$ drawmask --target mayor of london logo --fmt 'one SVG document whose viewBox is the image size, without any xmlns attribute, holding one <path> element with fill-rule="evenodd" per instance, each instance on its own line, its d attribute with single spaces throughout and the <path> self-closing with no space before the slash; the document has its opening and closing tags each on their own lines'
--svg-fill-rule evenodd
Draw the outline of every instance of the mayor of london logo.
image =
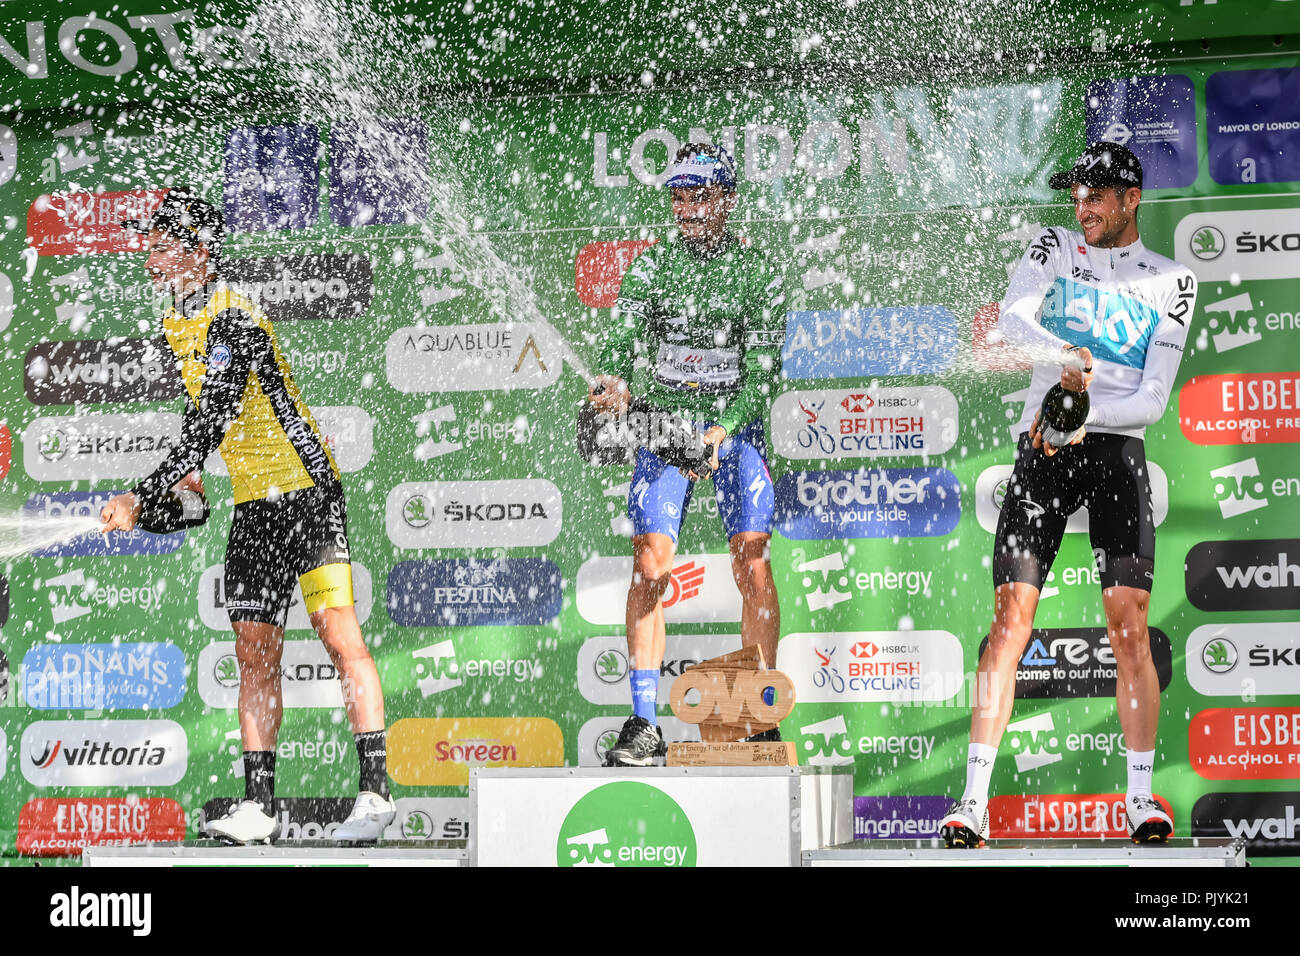
<svg viewBox="0 0 1300 956">
<path fill-rule="evenodd" d="M 573 805 L 560 828 L 557 843 L 557 864 L 561 867 L 592 866 L 615 867 L 692 867 L 696 865 L 696 836 L 687 815 L 676 801 L 662 790 L 641 782 L 621 781 L 596 787 Z"/>
<path fill-rule="evenodd" d="M 1193 232 L 1190 241 L 1191 252 L 1200 260 L 1207 261 L 1216 259 L 1223 253 L 1225 246 L 1225 239 L 1223 234 L 1217 227 L 1206 225 Z"/>
<path fill-rule="evenodd" d="M 1222 638 L 1217 638 L 1207 643 L 1202 652 L 1203 663 L 1208 670 L 1215 673 L 1225 673 L 1232 670 L 1237 662 L 1238 654 L 1234 644 L 1229 640 Z"/>
</svg>

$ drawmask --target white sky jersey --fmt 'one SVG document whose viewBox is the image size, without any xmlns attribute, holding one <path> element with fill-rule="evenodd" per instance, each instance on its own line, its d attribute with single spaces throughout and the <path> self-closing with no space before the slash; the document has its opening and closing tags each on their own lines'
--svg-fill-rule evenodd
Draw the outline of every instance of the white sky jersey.
<svg viewBox="0 0 1300 956">
<path fill-rule="evenodd" d="M 1045 229 L 1029 247 L 1015 271 L 1001 306 L 998 328 L 1007 343 L 1043 350 L 1059 350 L 1066 345 L 1088 347 L 1093 354 L 1095 378 L 1089 389 L 1090 408 L 1087 430 L 1142 437 L 1147 426 L 1160 418 L 1170 397 L 1195 304 L 1197 284 L 1191 269 L 1145 248 L 1140 241 L 1118 249 L 1088 247 L 1081 234 L 1054 227 Z M 1028 430 L 1047 390 L 1061 379 L 1061 365 L 1035 364 L 1018 431 Z"/>
</svg>

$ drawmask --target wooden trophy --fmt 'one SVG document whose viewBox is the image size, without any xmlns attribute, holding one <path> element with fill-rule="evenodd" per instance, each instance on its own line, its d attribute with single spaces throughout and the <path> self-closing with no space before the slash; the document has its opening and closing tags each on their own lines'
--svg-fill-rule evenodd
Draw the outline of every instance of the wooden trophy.
<svg viewBox="0 0 1300 956">
<path fill-rule="evenodd" d="M 702 743 L 670 743 L 666 760 L 666 766 L 797 766 L 796 749 L 794 742 L 749 742 L 742 738 L 773 729 L 792 711 L 795 701 L 793 684 L 784 673 L 766 668 L 760 647 L 753 646 L 702 662 L 685 671 L 672 685 L 670 704 L 675 715 L 685 722 L 699 725 Z M 764 692 L 769 689 L 776 695 L 772 704 L 764 703 Z M 688 695 L 699 698 L 690 704 Z"/>
</svg>

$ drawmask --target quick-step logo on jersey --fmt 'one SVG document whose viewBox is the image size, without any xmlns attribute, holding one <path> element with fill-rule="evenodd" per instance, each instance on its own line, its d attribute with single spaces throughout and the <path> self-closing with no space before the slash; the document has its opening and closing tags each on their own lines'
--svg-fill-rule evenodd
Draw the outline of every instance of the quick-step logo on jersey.
<svg viewBox="0 0 1300 956">
<path fill-rule="evenodd" d="M 1049 332 L 1073 345 L 1089 347 L 1096 358 L 1138 369 L 1145 367 L 1147 349 L 1160 317 L 1154 306 L 1113 290 L 1107 290 L 1059 276 L 1044 295 L 1041 324 Z"/>
</svg>

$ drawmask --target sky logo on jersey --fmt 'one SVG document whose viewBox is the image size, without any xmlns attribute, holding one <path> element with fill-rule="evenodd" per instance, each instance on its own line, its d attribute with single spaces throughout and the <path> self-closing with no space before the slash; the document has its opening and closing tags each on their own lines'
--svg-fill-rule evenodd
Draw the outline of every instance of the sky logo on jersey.
<svg viewBox="0 0 1300 956">
<path fill-rule="evenodd" d="M 1148 344 L 1159 320 L 1159 314 L 1151 305 L 1113 291 L 1104 290 L 1059 276 L 1044 295 L 1041 322 L 1044 329 L 1073 345 L 1090 347 L 1096 357 L 1140 370 L 1145 364 Z"/>
<path fill-rule="evenodd" d="M 1086 98 L 1086 141 L 1104 140 L 1127 146 L 1141 161 L 1144 188 L 1172 188 L 1190 186 L 1197 177 L 1197 145 L 1194 89 L 1190 79 L 1182 74 L 1097 80 L 1089 85 Z"/>
<path fill-rule="evenodd" d="M 171 642 L 86 644 L 37 644 L 25 654 L 22 664 L 23 690 L 27 706 L 39 710 L 162 709 L 177 705 L 185 694 L 186 661 L 183 652 Z"/>
<path fill-rule="evenodd" d="M 1214 181 L 1224 184 L 1287 182 L 1300 180 L 1300 68 L 1288 67 L 1278 69 L 1221 71 L 1209 75 L 1205 84 L 1208 167 Z"/>
<path fill-rule="evenodd" d="M 559 615 L 562 604 L 562 580 L 559 568 L 550 560 L 542 558 L 499 558 L 491 561 L 460 559 L 437 561 L 407 561 L 396 563 L 388 577 L 388 611 L 394 622 L 402 626 L 417 627 L 491 625 L 539 625 L 551 622 Z"/>
<path fill-rule="evenodd" d="M 861 469 L 850 471 L 797 472 L 783 476 L 776 485 L 776 527 L 785 538 L 800 540 L 839 538 L 921 537 L 948 535 L 961 518 L 961 484 L 954 474 L 943 468 Z"/>
<path fill-rule="evenodd" d="M 31 552 L 33 557 L 107 556 L 112 555 L 158 555 L 171 553 L 179 549 L 185 541 L 185 531 L 158 536 L 136 528 L 129 532 L 114 531 L 107 534 L 91 531 L 70 540 Z M 114 495 L 121 493 L 118 489 L 90 492 L 65 492 L 37 494 L 27 498 L 20 517 L 30 517 L 33 522 L 42 522 L 60 519 L 98 517 L 102 509 Z"/>
<path fill-rule="evenodd" d="M 782 373 L 789 379 L 832 378 L 854 378 L 873 375 L 907 375 L 932 374 L 948 370 L 955 360 L 959 341 L 957 319 L 950 310 L 936 306 L 793 312 L 788 317 L 782 355 Z"/>
</svg>

